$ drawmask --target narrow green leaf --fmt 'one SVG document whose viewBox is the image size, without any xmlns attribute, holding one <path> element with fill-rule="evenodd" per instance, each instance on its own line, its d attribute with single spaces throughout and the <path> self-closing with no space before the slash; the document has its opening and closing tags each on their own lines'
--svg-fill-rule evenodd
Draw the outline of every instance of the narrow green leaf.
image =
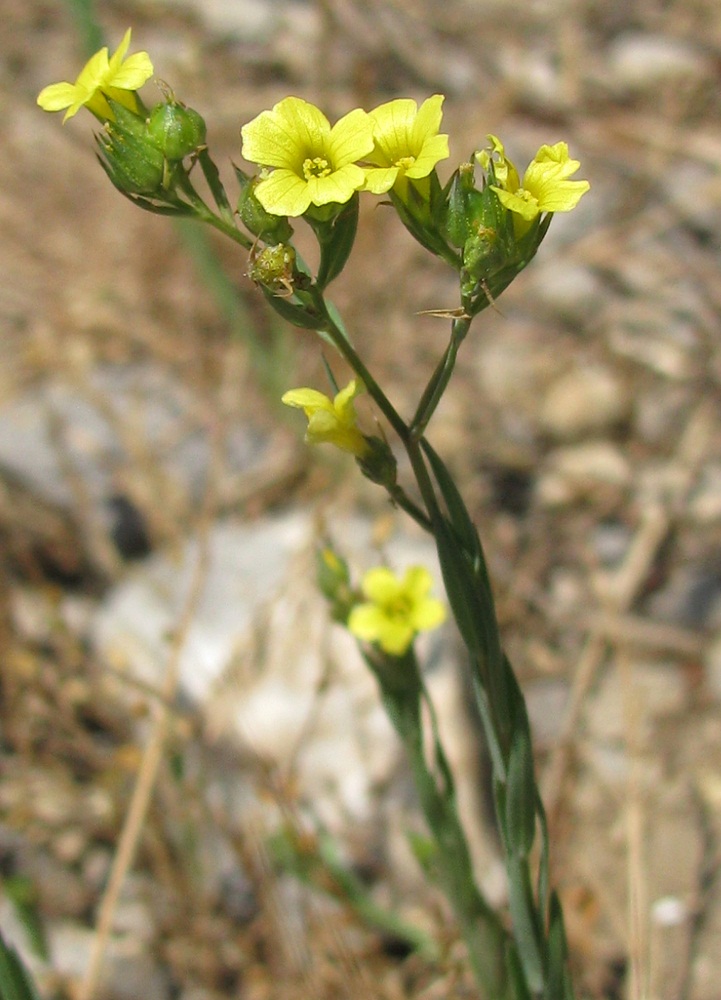
<svg viewBox="0 0 721 1000">
<path fill-rule="evenodd" d="M 529 990 L 525 979 L 522 965 L 519 959 L 516 947 L 510 942 L 506 950 L 506 964 L 508 988 L 507 993 L 509 1000 L 533 1000 L 532 995 Z"/>
<path fill-rule="evenodd" d="M 471 564 L 474 568 L 482 558 L 482 552 L 480 540 L 476 529 L 471 519 L 461 495 L 454 481 L 443 462 L 427 440 L 423 437 L 421 445 L 428 459 L 435 478 L 443 496 L 451 523 L 464 549 Z"/>
<path fill-rule="evenodd" d="M 288 298 L 274 294 L 267 289 L 262 288 L 263 293 L 270 306 L 282 317 L 297 327 L 314 330 L 318 330 L 318 324 L 323 321 L 316 315 L 310 312 L 302 305 L 296 303 Z"/>
<path fill-rule="evenodd" d="M 8 946 L 0 934 L 0 1000 L 39 1000 L 39 995 L 32 978 L 13 947 Z"/>
<path fill-rule="evenodd" d="M 536 788 L 536 813 L 538 820 L 540 835 L 540 845 L 537 896 L 538 895 L 539 913 L 545 916 L 548 912 L 549 900 L 550 844 L 548 826 L 544 805 Z"/>
<path fill-rule="evenodd" d="M 484 625 L 483 609 L 478 598 L 475 578 L 454 533 L 445 519 L 441 519 L 434 527 L 441 569 L 448 600 L 463 640 L 469 650 L 479 662 L 485 661 L 488 639 Z"/>
<path fill-rule="evenodd" d="M 207 149 L 202 149 L 198 154 L 197 158 L 221 216 L 233 226 L 235 223 L 235 218 L 219 174 L 218 168 L 210 156 Z"/>
<path fill-rule="evenodd" d="M 555 891 L 551 896 L 549 907 L 549 927 L 547 943 L 547 973 L 544 1000 L 555 1000 L 566 997 L 566 990 L 568 975 L 567 963 L 568 955 L 566 938 L 562 912 L 559 900 Z"/>
<path fill-rule="evenodd" d="M 508 756 L 506 801 L 505 799 L 507 843 L 508 850 L 519 857 L 527 856 L 531 849 L 535 833 L 536 805 L 536 788 L 534 775 L 531 737 L 524 709 L 523 713 L 517 713 Z"/>
<path fill-rule="evenodd" d="M 542 932 L 532 893 L 530 871 L 527 859 L 507 854 L 506 862 L 509 890 L 509 904 L 513 928 L 513 935 L 517 944 L 519 957 L 523 966 L 526 983 L 533 994 L 542 994 L 545 981 L 542 946 Z"/>
<path fill-rule="evenodd" d="M 321 257 L 316 282 L 319 289 L 324 290 L 331 281 L 341 273 L 347 262 L 354 243 L 357 230 L 359 209 L 359 197 L 357 191 L 330 224 L 324 223 L 312 224 L 318 238 L 321 253 Z"/>
</svg>

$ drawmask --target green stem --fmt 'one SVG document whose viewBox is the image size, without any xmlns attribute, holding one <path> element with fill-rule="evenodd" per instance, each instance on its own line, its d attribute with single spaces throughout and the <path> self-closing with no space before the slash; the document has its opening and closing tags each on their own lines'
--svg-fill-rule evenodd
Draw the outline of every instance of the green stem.
<svg viewBox="0 0 721 1000">
<path fill-rule="evenodd" d="M 453 321 L 451 331 L 451 336 L 447 347 L 424 391 L 410 426 L 412 435 L 416 440 L 421 437 L 442 397 L 453 373 L 458 351 L 469 330 L 472 321 L 470 317 L 464 317 Z"/>
<path fill-rule="evenodd" d="M 247 250 L 252 250 L 253 242 L 235 226 L 214 212 L 197 192 L 186 173 L 181 173 L 178 179 L 178 188 L 184 193 L 195 213 L 197 219 L 210 225 L 239 244 Z"/>
<path fill-rule="evenodd" d="M 395 409 L 348 340 L 344 333 L 332 318 L 327 308 L 322 293 L 314 286 L 313 291 L 314 305 L 325 320 L 321 328 L 352 369 L 362 380 L 368 393 L 378 407 L 401 440 L 405 442 L 408 438 L 409 432 L 408 427 Z"/>
<path fill-rule="evenodd" d="M 400 660 L 367 655 L 366 659 L 378 679 L 387 713 L 403 744 L 409 760 L 422 811 L 437 847 L 435 859 L 444 889 L 457 917 L 468 948 L 470 961 L 477 980 L 488 1000 L 502 1000 L 506 997 L 505 954 L 509 937 L 497 915 L 486 902 L 477 887 L 467 842 L 457 814 L 452 789 L 439 788 L 436 778 L 426 763 L 421 712 L 422 684 L 416 659 L 412 651 Z"/>
</svg>

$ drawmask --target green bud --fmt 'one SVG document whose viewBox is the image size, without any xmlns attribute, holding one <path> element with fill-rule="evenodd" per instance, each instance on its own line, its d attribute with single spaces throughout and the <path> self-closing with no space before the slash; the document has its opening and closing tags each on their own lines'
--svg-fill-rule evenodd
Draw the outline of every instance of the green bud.
<svg viewBox="0 0 721 1000">
<path fill-rule="evenodd" d="M 445 225 L 445 230 L 450 241 L 456 247 L 463 247 L 471 232 L 471 200 L 473 195 L 477 195 L 474 184 L 474 167 L 471 162 L 461 164 L 451 179 L 447 197 Z"/>
<path fill-rule="evenodd" d="M 252 281 L 262 286 L 275 295 L 293 294 L 293 285 L 295 277 L 295 270 L 296 254 L 294 248 L 286 244 L 280 243 L 276 245 L 267 246 L 257 254 L 251 255 L 251 265 L 248 274 Z"/>
<path fill-rule="evenodd" d="M 169 161 L 178 161 L 196 150 L 206 142 L 206 123 L 198 112 L 173 101 L 156 105 L 147 120 L 147 130 L 150 141 Z"/>
<path fill-rule="evenodd" d="M 116 102 L 109 100 L 115 119 L 106 123 L 102 132 L 96 136 L 101 155 L 101 163 L 115 186 L 124 193 L 146 195 L 160 194 L 165 176 L 165 163 L 163 155 L 148 139 L 145 119 Z"/>
<path fill-rule="evenodd" d="M 271 214 L 266 211 L 255 196 L 255 189 L 260 181 L 259 177 L 248 177 L 243 171 L 236 167 L 236 174 L 241 189 L 238 201 L 237 210 L 241 220 L 250 233 L 269 244 L 280 244 L 288 241 L 294 232 L 286 217 Z"/>
<path fill-rule="evenodd" d="M 397 462 L 388 444 L 378 436 L 363 436 L 368 448 L 367 452 L 355 459 L 363 475 L 371 481 L 387 488 L 391 488 L 396 485 L 397 477 Z"/>
<path fill-rule="evenodd" d="M 335 621 L 345 624 L 356 598 L 351 586 L 349 569 L 346 561 L 338 555 L 328 543 L 316 551 L 317 580 L 318 588 L 331 604 L 331 616 Z"/>
</svg>

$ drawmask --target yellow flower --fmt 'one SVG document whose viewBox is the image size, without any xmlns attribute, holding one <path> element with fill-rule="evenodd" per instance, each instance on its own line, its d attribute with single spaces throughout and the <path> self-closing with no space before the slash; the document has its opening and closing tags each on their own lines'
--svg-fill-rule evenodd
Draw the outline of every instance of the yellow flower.
<svg viewBox="0 0 721 1000">
<path fill-rule="evenodd" d="M 506 157 L 502 143 L 494 135 L 488 135 L 494 153 L 498 158 L 493 164 L 498 185 L 491 185 L 503 206 L 520 217 L 516 229 L 522 231 L 540 214 L 546 212 L 567 212 L 575 208 L 583 194 L 590 189 L 588 181 L 568 180 L 580 168 L 580 162 L 569 157 L 568 147 L 565 142 L 542 146 L 528 167 L 521 181 L 514 165 Z M 487 167 L 491 155 L 485 150 L 476 155 L 482 166 Z"/>
<path fill-rule="evenodd" d="M 243 141 L 242 154 L 248 161 L 273 169 L 256 187 L 254 193 L 265 210 L 271 214 L 294 217 L 303 215 L 311 205 L 321 206 L 332 203 L 345 204 L 364 183 L 365 173 L 355 162 L 371 153 L 373 145 L 371 120 L 365 111 L 357 108 L 344 116 L 331 128 L 329 121 L 318 108 L 296 97 L 288 97 L 276 104 L 271 111 L 265 111 L 241 129 Z"/>
<path fill-rule="evenodd" d="M 332 399 L 320 392 L 309 388 L 300 388 L 286 392 L 282 398 L 282 402 L 292 407 L 303 409 L 308 420 L 308 426 L 304 440 L 310 444 L 329 443 L 360 458 L 369 453 L 369 446 L 358 428 L 353 400 L 365 388 L 360 380 L 354 379 Z"/>
<path fill-rule="evenodd" d="M 437 628 L 446 618 L 445 606 L 438 600 L 428 596 L 433 580 L 428 570 L 420 566 L 415 566 L 408 569 L 401 580 L 390 569 L 383 567 L 372 568 L 364 575 L 361 586 L 367 602 L 356 605 L 351 612 L 348 621 L 348 628 L 357 638 L 369 642 L 377 642 L 383 651 L 394 656 L 401 656 L 408 650 L 416 633 Z"/>
<path fill-rule="evenodd" d="M 434 95 L 426 100 L 418 110 L 415 100 L 397 99 L 381 105 L 368 114 L 372 120 L 375 145 L 372 153 L 365 160 L 372 165 L 367 167 L 365 189 L 375 194 L 385 193 L 403 178 L 417 180 L 428 176 L 440 160 L 449 157 L 448 136 L 439 132 L 442 115 L 441 106 L 445 97 L 441 95 Z"/>
<path fill-rule="evenodd" d="M 124 58 L 130 44 L 132 30 L 128 28 L 116 52 L 108 59 L 108 50 L 105 46 L 88 61 L 74 83 L 63 82 L 45 87 L 38 96 L 37 103 L 44 111 L 53 112 L 67 109 L 63 122 L 75 115 L 81 107 L 85 106 L 101 121 L 112 121 L 114 117 L 107 98 L 112 99 L 137 114 L 140 108 L 135 92 L 154 74 L 153 66 L 147 53 L 143 51 Z"/>
</svg>

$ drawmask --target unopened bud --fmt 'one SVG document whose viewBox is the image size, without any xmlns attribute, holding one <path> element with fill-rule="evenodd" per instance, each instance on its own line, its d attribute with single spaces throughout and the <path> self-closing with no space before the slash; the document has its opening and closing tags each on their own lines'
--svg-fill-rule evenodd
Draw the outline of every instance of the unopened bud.
<svg viewBox="0 0 721 1000">
<path fill-rule="evenodd" d="M 102 132 L 96 137 L 102 155 L 101 162 L 114 185 L 121 191 L 131 194 L 151 195 L 159 192 L 162 188 L 165 172 L 165 163 L 163 155 L 149 140 L 144 119 L 111 99 L 110 104 L 115 117 L 106 123 Z"/>
<path fill-rule="evenodd" d="M 173 101 L 156 105 L 147 120 L 148 137 L 155 147 L 170 161 L 179 161 L 202 146 L 206 138 L 206 124 L 199 112 Z"/>
<path fill-rule="evenodd" d="M 282 243 L 272 246 L 267 246 L 256 255 L 251 256 L 251 265 L 248 274 L 252 281 L 263 286 L 274 294 L 292 294 L 295 271 L 296 252 L 292 246 Z"/>
<path fill-rule="evenodd" d="M 372 482 L 390 489 L 397 484 L 397 462 L 387 442 L 378 437 L 363 435 L 367 448 L 363 454 L 355 458 L 363 475 Z"/>
<path fill-rule="evenodd" d="M 293 232 L 287 218 L 269 213 L 263 207 L 255 195 L 255 189 L 260 181 L 259 177 L 248 177 L 236 167 L 236 172 L 241 188 L 238 203 L 237 210 L 241 220 L 250 233 L 269 244 L 276 244 L 283 243 L 289 240 Z"/>
</svg>

